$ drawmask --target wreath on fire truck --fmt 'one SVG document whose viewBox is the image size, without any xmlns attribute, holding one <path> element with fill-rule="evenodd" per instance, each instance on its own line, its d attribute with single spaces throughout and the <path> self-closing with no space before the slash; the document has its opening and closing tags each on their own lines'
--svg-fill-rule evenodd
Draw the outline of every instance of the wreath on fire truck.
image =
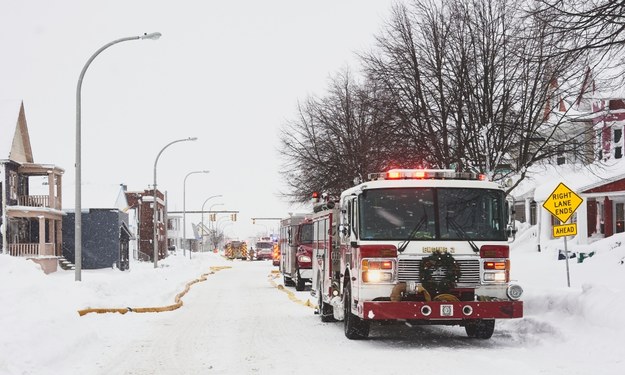
<svg viewBox="0 0 625 375">
<path fill-rule="evenodd" d="M 421 283 L 426 290 L 433 296 L 447 293 L 455 287 L 460 278 L 461 272 L 459 266 L 451 254 L 446 252 L 435 251 L 429 256 L 422 259 L 419 267 Z"/>
</svg>

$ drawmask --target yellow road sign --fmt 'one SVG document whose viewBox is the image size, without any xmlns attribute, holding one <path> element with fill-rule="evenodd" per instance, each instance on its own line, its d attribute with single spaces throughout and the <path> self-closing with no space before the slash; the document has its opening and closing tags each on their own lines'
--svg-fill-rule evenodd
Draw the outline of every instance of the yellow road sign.
<svg viewBox="0 0 625 375">
<path fill-rule="evenodd" d="M 543 207 L 563 223 L 569 220 L 569 219 L 583 201 L 583 199 L 561 182 L 550 195 L 548 199 L 544 202 Z"/>
<path fill-rule="evenodd" d="M 556 226 L 553 226 L 553 236 L 554 238 L 566 236 L 572 236 L 577 235 L 577 225 L 578 224 L 574 223 L 573 224 L 569 224 Z"/>
</svg>

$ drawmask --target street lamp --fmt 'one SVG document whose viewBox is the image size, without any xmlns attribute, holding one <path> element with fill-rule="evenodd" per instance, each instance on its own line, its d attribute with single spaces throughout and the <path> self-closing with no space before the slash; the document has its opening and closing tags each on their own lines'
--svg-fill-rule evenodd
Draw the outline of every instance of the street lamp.
<svg viewBox="0 0 625 375">
<path fill-rule="evenodd" d="M 153 258 L 154 268 L 157 268 L 158 256 L 157 228 L 157 170 L 157 166 L 158 160 L 165 149 L 174 144 L 180 142 L 189 141 L 193 141 L 197 140 L 197 137 L 188 137 L 190 138 L 181 139 L 173 141 L 168 144 L 161 149 L 157 156 L 155 160 L 154 166 L 153 201 Z"/>
<path fill-rule="evenodd" d="M 146 34 L 139 36 L 126 37 L 115 40 L 105 45 L 99 49 L 88 59 L 81 72 L 78 79 L 76 95 L 76 131 L 75 140 L 76 144 L 75 153 L 75 217 L 75 281 L 81 281 L 82 257 L 82 243 L 81 190 L 81 89 L 83 79 L 88 68 L 94 59 L 103 51 L 111 46 L 121 42 L 142 39 L 156 40 L 161 37 L 161 33 L 156 32 L 154 33 Z"/>
<path fill-rule="evenodd" d="M 201 239 L 202 247 L 202 251 L 204 251 L 204 235 L 203 237 L 204 231 L 204 207 L 205 205 L 210 199 L 218 197 L 222 197 L 222 195 L 214 195 L 209 197 L 203 202 L 202 209 L 201 219 L 202 229 L 202 234 Z"/>
<path fill-rule="evenodd" d="M 190 172 L 185 176 L 183 184 L 183 241 L 182 245 L 183 249 L 183 256 L 186 256 L 185 248 L 186 242 L 186 181 L 189 176 L 193 174 L 205 173 L 209 173 L 211 171 L 205 170 L 201 170 L 203 171 L 196 171 Z M 191 254 L 191 248 L 190 250 L 189 248 L 190 252 Z"/>
</svg>

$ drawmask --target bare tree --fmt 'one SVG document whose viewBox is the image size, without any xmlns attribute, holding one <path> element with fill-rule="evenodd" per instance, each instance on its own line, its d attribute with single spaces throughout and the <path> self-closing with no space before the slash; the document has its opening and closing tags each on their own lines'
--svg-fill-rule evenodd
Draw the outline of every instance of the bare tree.
<svg viewBox="0 0 625 375">
<path fill-rule="evenodd" d="M 535 16 L 545 23 L 549 24 L 552 31 L 567 42 L 559 52 L 565 53 L 587 49 L 608 51 L 617 49 L 621 50 L 625 44 L 625 1 L 619 0 L 539 0 L 530 11 Z"/>
<path fill-rule="evenodd" d="M 289 191 L 283 194 L 295 202 L 306 202 L 313 191 L 323 191 L 336 195 L 346 188 L 352 185 L 354 178 L 365 179 L 368 173 L 380 171 L 390 167 L 394 161 L 411 158 L 394 146 L 399 142 L 389 125 L 393 123 L 384 110 L 385 101 L 381 96 L 381 92 L 373 85 L 359 85 L 352 79 L 349 72 L 345 72 L 332 79 L 327 96 L 320 98 L 311 97 L 298 106 L 298 118 L 287 123 L 280 136 L 281 146 L 280 151 L 284 161 L 283 172 Z"/>
<path fill-rule="evenodd" d="M 547 116 L 560 108 L 560 104 L 577 93 L 587 59 L 581 52 L 554 57 L 551 52 L 559 46 L 554 34 L 546 32 L 548 25 L 542 28 L 530 27 L 540 20 L 526 16 L 516 0 L 448 0 L 441 2 L 418 0 L 407 6 L 397 5 L 384 33 L 377 38 L 377 50 L 362 56 L 369 79 L 385 89 L 394 115 L 389 118 L 399 120 L 396 125 L 405 136 L 404 149 L 422 148 L 427 150 L 423 164 L 438 167 L 452 167 L 484 172 L 495 178 L 505 178 L 507 173 L 523 173 L 530 165 L 553 155 L 555 145 L 574 143 L 574 135 L 558 130 L 569 123 L 566 116 Z M 503 173 L 502 165 L 508 166 Z"/>
</svg>

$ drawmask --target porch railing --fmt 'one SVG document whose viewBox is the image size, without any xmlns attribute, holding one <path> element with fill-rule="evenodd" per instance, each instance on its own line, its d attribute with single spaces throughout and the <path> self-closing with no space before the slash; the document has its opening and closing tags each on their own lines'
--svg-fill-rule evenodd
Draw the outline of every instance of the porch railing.
<svg viewBox="0 0 625 375">
<path fill-rule="evenodd" d="M 28 195 L 26 196 L 18 196 L 18 204 L 22 206 L 35 207 L 49 207 L 49 195 Z"/>
<path fill-rule="evenodd" d="M 9 255 L 13 256 L 26 257 L 51 256 L 55 255 L 55 243 L 46 243 L 42 246 L 38 243 L 18 243 L 16 244 L 8 244 Z"/>
</svg>

